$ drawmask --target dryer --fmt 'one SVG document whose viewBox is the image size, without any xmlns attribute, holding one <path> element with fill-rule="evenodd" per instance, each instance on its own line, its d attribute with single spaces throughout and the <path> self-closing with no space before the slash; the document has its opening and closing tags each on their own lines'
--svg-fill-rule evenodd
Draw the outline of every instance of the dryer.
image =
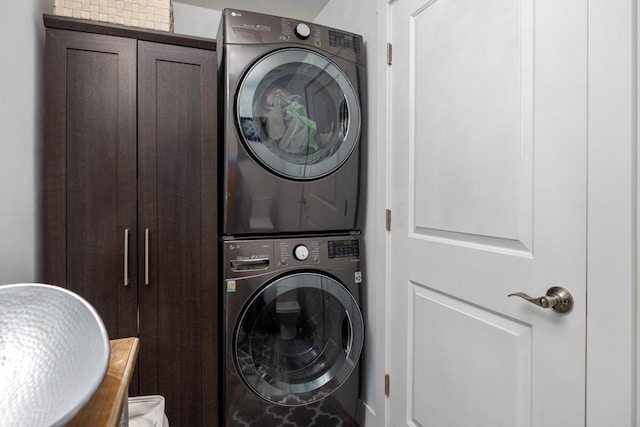
<svg viewBox="0 0 640 427">
<path fill-rule="evenodd" d="M 223 300 L 224 357 L 223 425 L 227 427 L 254 425 L 269 427 L 284 425 L 290 427 L 361 426 L 360 381 L 360 363 L 364 339 L 364 323 L 360 303 L 362 282 L 360 240 L 358 236 L 341 235 L 304 238 L 233 240 L 223 242 L 223 268 L 225 292 Z"/>
<path fill-rule="evenodd" d="M 363 38 L 358 35 L 298 20 L 236 10 L 226 9 L 223 13 L 218 35 L 218 55 L 222 118 L 220 127 L 224 153 L 220 155 L 223 180 L 222 234 L 236 236 L 358 230 L 358 213 L 360 205 L 364 78 Z"/>
</svg>

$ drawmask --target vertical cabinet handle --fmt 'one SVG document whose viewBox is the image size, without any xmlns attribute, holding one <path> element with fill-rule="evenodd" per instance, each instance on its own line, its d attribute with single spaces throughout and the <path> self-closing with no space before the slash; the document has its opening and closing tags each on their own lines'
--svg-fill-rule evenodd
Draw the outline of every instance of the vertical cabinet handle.
<svg viewBox="0 0 640 427">
<path fill-rule="evenodd" d="M 126 288 L 129 284 L 128 263 L 129 256 L 128 252 L 129 246 L 129 230 L 127 227 L 124 231 L 124 285 Z"/>
<path fill-rule="evenodd" d="M 144 259 L 145 267 L 145 285 L 149 286 L 149 228 L 146 228 L 145 231 L 145 261 Z"/>
</svg>

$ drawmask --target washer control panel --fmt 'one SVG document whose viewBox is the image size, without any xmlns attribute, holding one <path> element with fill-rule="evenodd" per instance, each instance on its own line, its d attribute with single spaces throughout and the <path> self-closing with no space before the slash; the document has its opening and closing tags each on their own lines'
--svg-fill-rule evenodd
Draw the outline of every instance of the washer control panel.
<svg viewBox="0 0 640 427">
<path fill-rule="evenodd" d="M 295 265 L 314 264 L 319 264 L 321 257 L 321 244 L 319 240 L 306 240 L 285 239 L 277 241 L 280 251 L 280 259 L 278 266 L 283 267 Z"/>
<path fill-rule="evenodd" d="M 309 238 L 290 238 L 274 239 L 228 240 L 224 242 L 223 250 L 224 276 L 225 280 L 230 279 L 256 276 L 275 271 L 294 268 L 320 268 L 324 267 L 341 270 L 352 270 L 359 271 L 361 259 L 360 240 L 358 236 L 321 236 Z"/>
</svg>

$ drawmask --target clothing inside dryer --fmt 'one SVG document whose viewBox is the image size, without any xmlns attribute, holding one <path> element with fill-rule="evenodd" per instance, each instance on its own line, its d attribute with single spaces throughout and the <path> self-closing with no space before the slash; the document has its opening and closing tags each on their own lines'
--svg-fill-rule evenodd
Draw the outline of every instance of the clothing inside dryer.
<svg viewBox="0 0 640 427">
<path fill-rule="evenodd" d="M 359 76 L 358 68 L 348 63 L 341 63 L 346 69 L 341 69 L 328 57 L 306 49 L 287 48 L 271 52 L 257 60 L 242 77 L 235 94 L 235 110 L 236 129 L 244 147 L 261 166 L 278 175 L 297 180 L 318 179 L 334 172 L 348 160 L 358 145 L 361 119 L 358 95 L 347 75 Z"/>
<path fill-rule="evenodd" d="M 339 86 L 333 78 L 323 70 L 315 65 L 291 62 L 281 65 L 268 72 L 258 83 L 253 99 L 253 117 L 241 117 L 242 131 L 248 140 L 265 144 L 275 154 L 288 162 L 299 164 L 314 164 L 333 155 L 343 142 L 348 128 L 348 113 L 346 101 Z"/>
</svg>

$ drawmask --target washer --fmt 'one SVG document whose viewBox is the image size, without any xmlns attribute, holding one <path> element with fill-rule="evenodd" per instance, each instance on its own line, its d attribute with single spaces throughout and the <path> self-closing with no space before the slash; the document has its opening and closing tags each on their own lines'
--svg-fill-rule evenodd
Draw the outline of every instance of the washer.
<svg viewBox="0 0 640 427">
<path fill-rule="evenodd" d="M 363 127 L 362 101 L 364 90 L 364 65 L 363 38 L 358 35 L 302 21 L 243 11 L 224 9 L 218 36 L 218 55 L 221 96 L 221 129 L 224 152 L 221 156 L 223 179 L 222 235 L 278 235 L 300 233 L 355 230 L 359 228 L 361 136 Z"/>
<path fill-rule="evenodd" d="M 361 425 L 360 382 L 360 363 L 364 340 L 364 324 L 360 301 L 362 282 L 359 236 L 343 235 L 303 238 L 223 241 L 223 269 L 225 290 L 223 312 L 224 343 L 223 360 L 225 381 L 223 393 L 224 427 L 254 425 L 264 427 L 281 426 L 320 427 L 329 425 L 350 427 Z"/>
</svg>

